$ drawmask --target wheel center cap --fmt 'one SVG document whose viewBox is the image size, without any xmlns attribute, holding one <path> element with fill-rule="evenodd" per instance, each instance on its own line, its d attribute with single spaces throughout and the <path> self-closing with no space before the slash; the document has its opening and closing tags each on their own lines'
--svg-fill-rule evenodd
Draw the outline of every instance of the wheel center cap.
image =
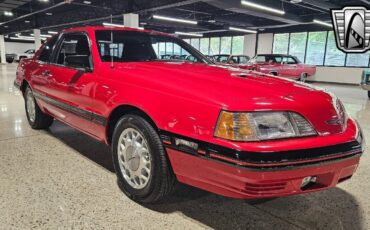
<svg viewBox="0 0 370 230">
<path fill-rule="evenodd" d="M 140 159 L 139 155 L 134 153 L 136 149 L 135 147 L 130 145 L 131 146 L 128 146 L 126 151 L 127 155 L 128 162 L 127 162 L 130 169 L 130 170 L 135 171 L 137 171 L 139 167 Z"/>
</svg>

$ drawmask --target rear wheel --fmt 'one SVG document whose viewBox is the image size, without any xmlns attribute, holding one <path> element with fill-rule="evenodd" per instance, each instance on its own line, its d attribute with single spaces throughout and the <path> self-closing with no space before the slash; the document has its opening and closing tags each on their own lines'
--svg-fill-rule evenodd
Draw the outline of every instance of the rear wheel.
<svg viewBox="0 0 370 230">
<path fill-rule="evenodd" d="M 42 112 L 38 105 L 37 104 L 33 95 L 33 93 L 30 87 L 27 87 L 25 91 L 25 96 L 24 94 L 25 102 L 25 106 L 27 118 L 28 122 L 33 129 L 45 129 L 49 127 L 50 127 L 53 122 L 53 117 L 50 116 Z"/>
<path fill-rule="evenodd" d="M 135 115 L 125 115 L 120 119 L 115 128 L 112 141 L 112 151 L 114 166 L 121 188 L 126 195 L 133 200 L 142 203 L 153 203 L 162 199 L 172 191 L 175 185 L 175 177 L 173 173 L 168 159 L 163 146 L 158 135 L 155 130 L 146 120 L 139 116 Z"/>
</svg>

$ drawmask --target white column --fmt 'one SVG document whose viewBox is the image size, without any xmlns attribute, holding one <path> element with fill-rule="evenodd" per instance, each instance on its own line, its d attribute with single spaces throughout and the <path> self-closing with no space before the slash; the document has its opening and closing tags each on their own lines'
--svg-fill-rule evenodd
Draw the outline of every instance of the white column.
<svg viewBox="0 0 370 230">
<path fill-rule="evenodd" d="M 257 46 L 258 48 L 257 53 L 260 54 L 271 54 L 272 52 L 273 38 L 273 34 L 271 33 L 266 33 L 264 34 L 259 34 L 258 37 L 258 42 Z"/>
<path fill-rule="evenodd" d="M 34 45 L 35 43 L 35 49 L 36 51 L 40 48 L 41 44 L 41 38 L 40 33 L 41 35 L 40 29 L 34 29 L 34 36 L 35 40 Z"/>
<path fill-rule="evenodd" d="M 139 26 L 139 16 L 138 14 L 128 13 L 123 15 L 124 19 L 123 18 L 124 22 L 124 26 L 134 28 L 138 28 Z"/>
<path fill-rule="evenodd" d="M 256 52 L 256 45 L 257 34 L 249 34 L 244 36 L 244 54 L 250 57 L 251 58 L 255 56 Z"/>
<path fill-rule="evenodd" d="M 0 35 L 0 50 L 1 64 L 6 64 L 6 57 L 5 46 L 4 35 Z"/>
</svg>

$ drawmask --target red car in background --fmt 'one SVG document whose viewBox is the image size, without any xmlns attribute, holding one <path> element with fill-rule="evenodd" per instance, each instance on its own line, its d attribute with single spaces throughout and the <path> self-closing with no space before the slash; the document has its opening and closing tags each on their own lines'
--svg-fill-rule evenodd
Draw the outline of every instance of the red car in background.
<svg viewBox="0 0 370 230">
<path fill-rule="evenodd" d="M 305 81 L 308 77 L 313 76 L 316 72 L 316 66 L 311 65 L 303 64 L 295 57 L 290 55 L 270 54 L 258 54 L 249 61 L 249 69 L 255 70 L 259 72 L 270 74 L 287 78 L 297 80 Z"/>
<path fill-rule="evenodd" d="M 158 201 L 171 192 L 177 181 L 226 196 L 245 199 L 286 196 L 324 190 L 350 178 L 357 169 L 363 150 L 362 134 L 360 128 L 352 118 L 348 117 L 342 103 L 334 95 L 298 82 L 294 82 L 251 71 L 220 67 L 213 64 L 199 52 L 180 39 L 167 34 L 144 30 L 96 26 L 68 29 L 48 40 L 32 58 L 21 60 L 17 70 L 15 84 L 23 93 L 27 119 L 32 129 L 46 129 L 57 119 L 110 146 L 117 175 L 124 193 L 137 202 L 148 203 Z M 153 48 L 170 43 L 184 55 L 192 56 L 192 60 L 161 59 L 162 54 Z"/>
<path fill-rule="evenodd" d="M 245 55 L 235 55 L 222 54 L 218 55 L 213 55 L 211 59 L 213 61 L 218 65 L 228 66 L 231 67 L 244 69 L 248 69 L 250 67 L 248 64 L 249 59 L 250 61 L 250 57 Z"/>
</svg>

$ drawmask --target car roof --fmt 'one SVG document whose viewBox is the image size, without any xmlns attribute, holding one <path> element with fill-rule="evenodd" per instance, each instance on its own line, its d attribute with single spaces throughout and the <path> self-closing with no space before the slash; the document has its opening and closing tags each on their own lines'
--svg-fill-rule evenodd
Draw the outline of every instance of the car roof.
<svg viewBox="0 0 370 230">
<path fill-rule="evenodd" d="M 120 27 L 104 26 L 98 25 L 96 26 L 91 26 L 75 27 L 63 30 L 62 32 L 64 33 L 75 32 L 87 31 L 94 32 L 98 30 L 117 31 L 128 31 L 137 32 L 146 33 L 154 35 L 160 35 L 164 36 L 177 37 L 175 36 L 170 34 L 152 30 L 141 29 L 128 27 Z"/>
</svg>

